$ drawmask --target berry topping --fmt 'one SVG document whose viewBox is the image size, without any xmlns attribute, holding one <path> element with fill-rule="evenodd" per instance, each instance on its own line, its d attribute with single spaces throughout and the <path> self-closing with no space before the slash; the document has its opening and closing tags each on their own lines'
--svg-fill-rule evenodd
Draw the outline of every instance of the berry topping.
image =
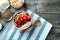
<svg viewBox="0 0 60 40">
<path fill-rule="evenodd" d="M 16 24 L 20 24 L 20 22 L 22 21 L 18 20 L 17 19 Z"/>
<path fill-rule="evenodd" d="M 18 24 L 18 25 L 25 20 L 28 21 L 32 20 L 31 19 L 29 15 L 29 14 L 26 15 L 19 18 L 18 19 L 17 21 L 16 19 L 16 24 Z"/>
</svg>

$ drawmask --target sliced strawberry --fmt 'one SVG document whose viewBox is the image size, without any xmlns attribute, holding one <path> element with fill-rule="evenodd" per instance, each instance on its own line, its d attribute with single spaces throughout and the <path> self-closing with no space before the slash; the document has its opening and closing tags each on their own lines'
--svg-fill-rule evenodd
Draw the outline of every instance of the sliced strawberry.
<svg viewBox="0 0 60 40">
<path fill-rule="evenodd" d="M 28 14 L 26 17 L 28 21 L 30 20 L 30 16 Z"/>
<path fill-rule="evenodd" d="M 26 13 L 28 14 L 24 16 L 17 19 L 19 20 L 16 21 L 16 25 L 17 23 L 18 25 L 25 20 L 30 21 L 31 19 L 28 13 Z"/>
<path fill-rule="evenodd" d="M 18 20 L 17 19 L 16 24 L 20 24 L 20 22 L 22 21 Z"/>
<path fill-rule="evenodd" d="M 22 16 L 20 19 L 21 22 L 24 20 Z"/>
<path fill-rule="evenodd" d="M 27 19 L 26 16 L 23 16 L 23 19 L 26 20 Z"/>
</svg>

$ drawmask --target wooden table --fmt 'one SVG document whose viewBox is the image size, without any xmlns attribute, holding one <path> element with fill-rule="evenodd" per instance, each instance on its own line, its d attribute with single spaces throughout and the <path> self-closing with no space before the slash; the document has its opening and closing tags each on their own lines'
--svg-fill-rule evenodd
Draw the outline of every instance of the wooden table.
<svg viewBox="0 0 60 40">
<path fill-rule="evenodd" d="M 51 23 L 53 24 L 53 26 L 49 34 L 46 39 L 47 40 L 60 40 L 60 1 L 58 0 L 57 0 L 53 1 L 55 0 L 51 1 L 53 0 L 49 1 L 49 0 L 45 2 L 42 2 L 42 0 L 26 0 L 25 4 L 26 2 L 26 7 L 32 11 L 36 12 L 37 14 L 41 16 L 47 20 Z"/>
<path fill-rule="evenodd" d="M 51 23 L 53 24 L 53 26 L 51 30 L 46 39 L 47 40 L 60 40 L 60 1 L 58 0 L 53 1 L 55 0 L 51 1 L 53 0 L 47 0 L 49 1 L 43 0 L 44 1 L 40 0 L 26 0 L 25 3 L 24 7 L 28 8 L 29 9 L 34 12 L 37 12 L 35 13 L 41 16 Z M 1 20 L 2 21 L 4 22 L 5 21 Z M 5 24 L 6 24 L 7 23 L 5 23 Z M 47 28 L 46 27 L 46 29 L 47 29 Z"/>
</svg>

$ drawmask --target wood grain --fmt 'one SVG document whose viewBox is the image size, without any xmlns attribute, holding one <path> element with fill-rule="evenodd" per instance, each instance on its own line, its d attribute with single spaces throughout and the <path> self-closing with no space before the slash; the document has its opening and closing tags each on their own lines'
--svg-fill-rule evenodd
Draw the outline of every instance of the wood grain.
<svg viewBox="0 0 60 40">
<path fill-rule="evenodd" d="M 60 40 L 60 29 L 55 29 L 53 27 L 46 39 L 47 40 Z"/>
<path fill-rule="evenodd" d="M 42 17 L 44 18 L 52 24 L 53 24 L 53 26 L 49 34 L 46 39 L 47 40 L 60 40 L 60 0 L 42 0 L 44 1 L 40 0 L 26 0 L 25 4 L 26 2 L 26 7 L 32 11 L 37 13 L 35 14 L 37 14 Z"/>
<path fill-rule="evenodd" d="M 38 14 L 44 18 L 48 21 L 53 24 L 53 26 L 49 34 L 46 39 L 47 40 L 60 40 L 60 17 L 59 19 L 60 15 L 60 12 L 59 14 L 55 13 L 36 13 Z"/>
<path fill-rule="evenodd" d="M 43 13 L 45 14 L 41 13 L 37 13 L 48 21 L 52 23 L 54 27 L 59 27 L 60 29 L 60 17 L 59 19 L 60 16 L 60 12 L 59 14 L 55 13 L 56 14 L 50 13 Z"/>
<path fill-rule="evenodd" d="M 52 24 L 53 24 L 53 26 L 49 34 L 46 39 L 47 40 L 60 40 L 60 0 L 25 0 L 25 7 L 29 9 L 34 12 L 37 12 L 35 13 L 44 18 Z M 15 11 L 16 10 L 12 9 L 9 9 L 13 12 L 14 15 Z M 1 21 L 0 22 L 1 22 L 4 21 L 0 19 Z M 11 10 L 15 10 L 13 11 Z M 5 23 L 5 24 L 6 24 L 7 23 Z M 3 22 L 3 23 L 4 23 L 4 22 Z"/>
<path fill-rule="evenodd" d="M 40 13 L 60 13 L 60 0 L 26 0 L 25 2 L 27 6 L 27 8 L 35 12 Z"/>
</svg>

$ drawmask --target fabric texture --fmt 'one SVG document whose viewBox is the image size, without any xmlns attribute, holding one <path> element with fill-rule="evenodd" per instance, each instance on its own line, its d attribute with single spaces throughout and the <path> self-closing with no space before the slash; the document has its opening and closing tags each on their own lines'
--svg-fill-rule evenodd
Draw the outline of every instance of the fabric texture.
<svg viewBox="0 0 60 40">
<path fill-rule="evenodd" d="M 26 32 L 20 33 L 20 32 L 18 28 L 17 29 L 13 23 L 13 21 L 11 21 L 5 25 L 4 29 L 0 32 L 0 40 L 45 40 L 49 32 L 52 27 L 52 24 L 47 21 L 40 16 L 39 16 L 33 12 L 29 10 L 26 10 L 26 12 L 28 12 L 32 19 L 31 22 L 34 23 L 34 21 L 38 19 L 39 20 L 41 21 L 41 25 L 40 25 L 36 27 L 34 26 L 25 31 Z"/>
</svg>

